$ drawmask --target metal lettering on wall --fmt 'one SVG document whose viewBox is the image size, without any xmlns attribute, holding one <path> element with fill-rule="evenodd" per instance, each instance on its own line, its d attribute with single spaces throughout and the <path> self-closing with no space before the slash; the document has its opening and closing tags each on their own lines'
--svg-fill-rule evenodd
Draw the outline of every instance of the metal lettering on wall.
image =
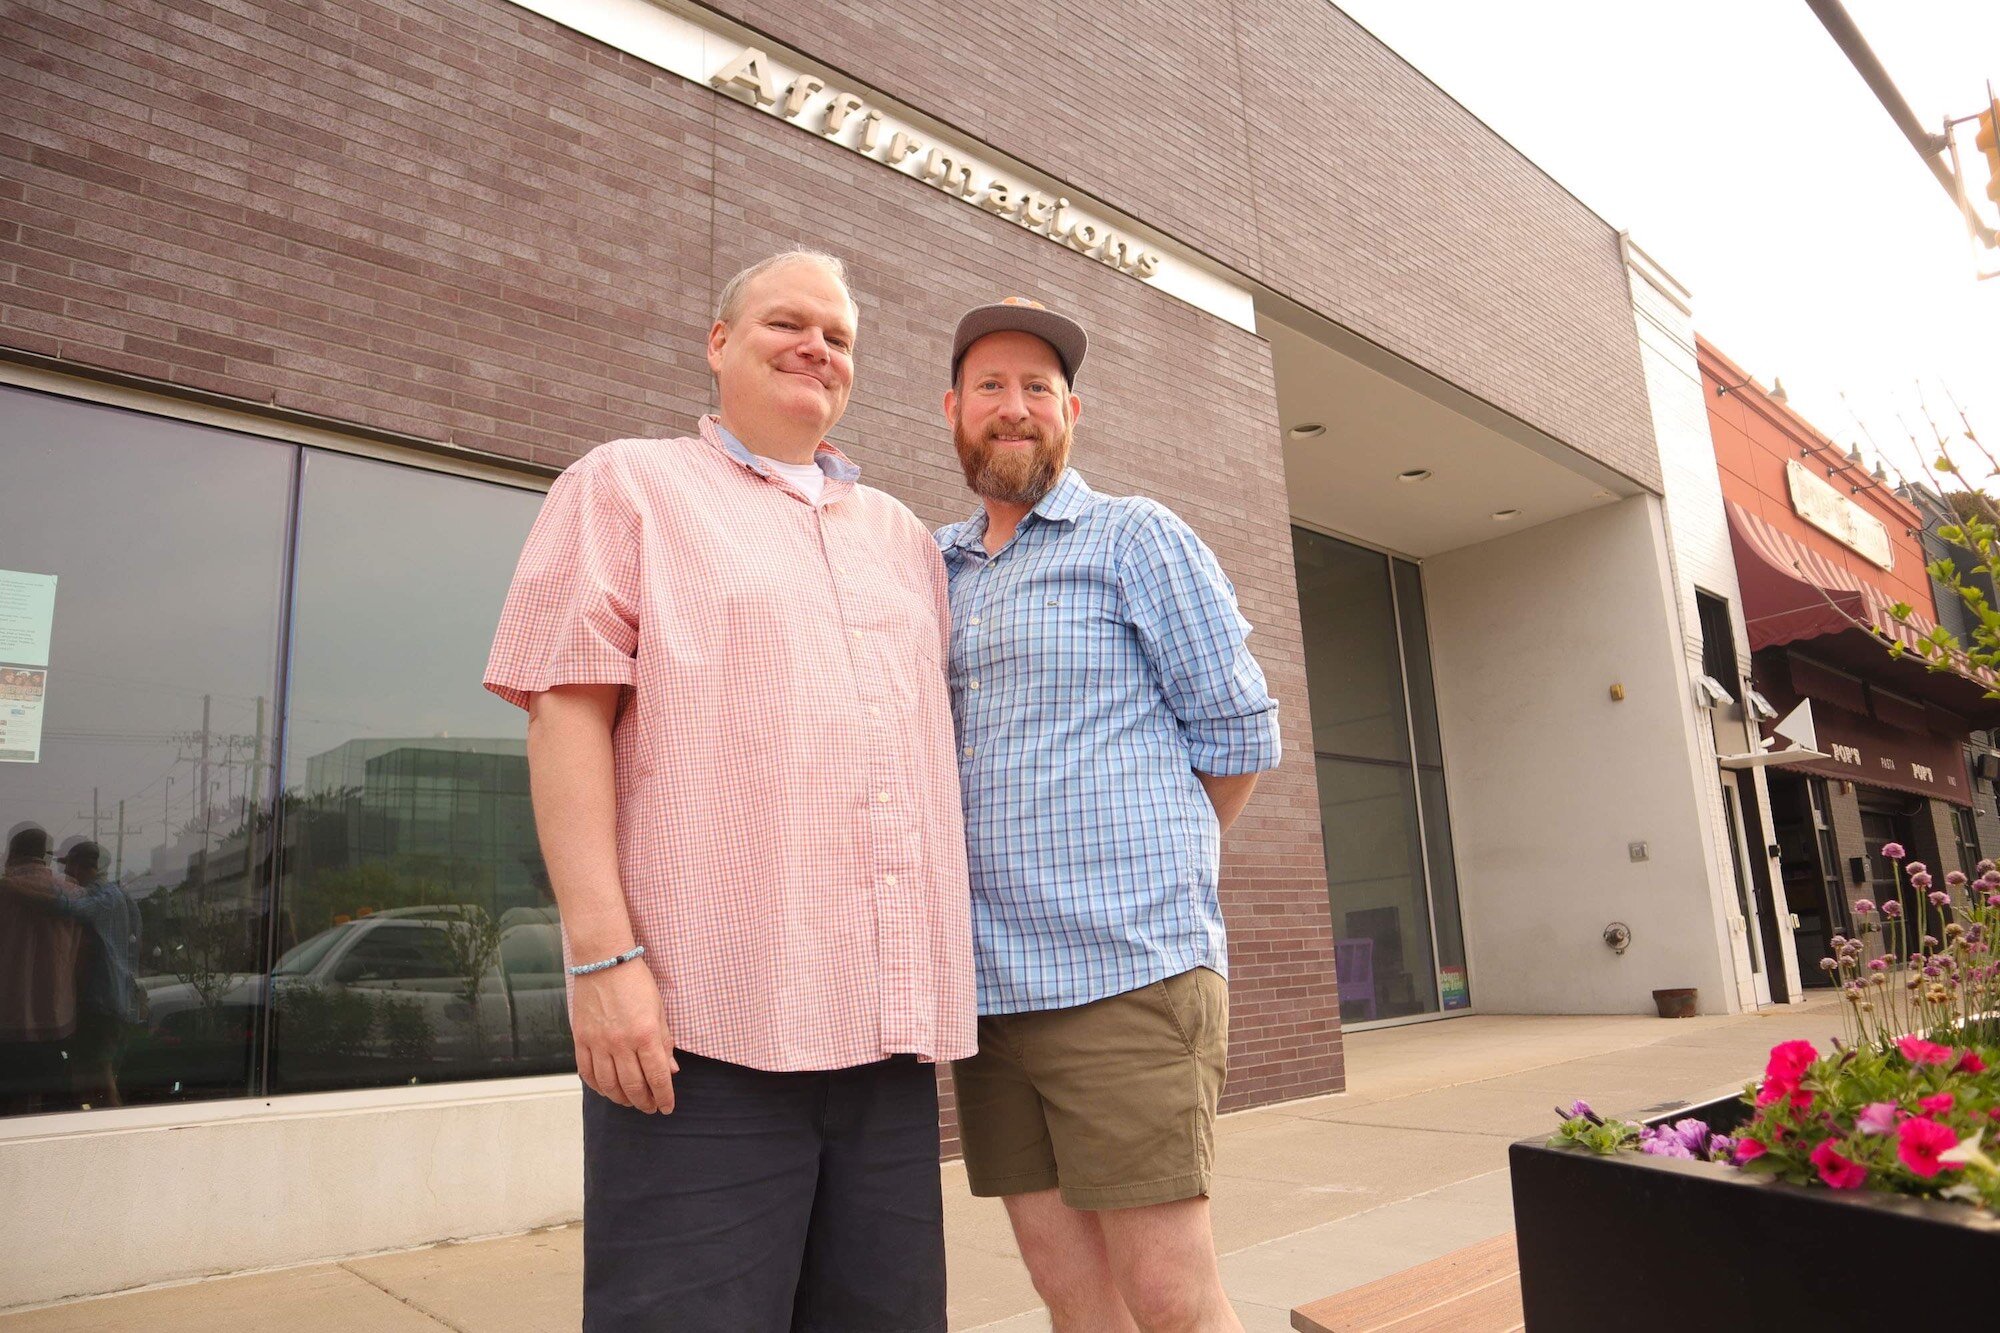
<svg viewBox="0 0 2000 1333">
<path fill-rule="evenodd" d="M 1141 279 L 1150 279 L 1161 269 L 1162 257 L 1106 225 L 1077 216 L 1067 196 L 1050 197 L 977 167 L 961 150 L 927 144 L 903 129 L 890 130 L 884 114 L 853 93 L 829 89 L 819 77 L 803 73 L 785 78 L 781 94 L 779 72 L 766 51 L 747 46 L 708 78 L 708 83 L 773 115 L 816 132 L 842 146 L 914 176 L 951 195 Z"/>
<path fill-rule="evenodd" d="M 1807 522 L 1885 570 L 1893 568 L 1893 552 L 1886 526 L 1822 478 L 1794 460 L 1788 460 L 1786 468 L 1789 492 L 1794 511 Z"/>
<path fill-rule="evenodd" d="M 688 0 L 512 0 L 519 6 L 652 65 L 732 98 L 879 165 L 920 180 L 971 206 L 1067 247 L 1249 332 L 1257 328 L 1252 294 L 1224 269 L 1132 220 L 1075 197 L 1068 187 L 895 100 L 888 93 L 866 89 L 803 55 L 783 48 Z M 842 240 L 838 217 L 826 220 L 829 242 Z"/>
</svg>

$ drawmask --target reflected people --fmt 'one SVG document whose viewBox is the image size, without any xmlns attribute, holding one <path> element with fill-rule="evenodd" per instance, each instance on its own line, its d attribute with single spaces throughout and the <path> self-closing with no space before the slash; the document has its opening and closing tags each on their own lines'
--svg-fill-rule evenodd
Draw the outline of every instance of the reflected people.
<svg viewBox="0 0 2000 1333">
<path fill-rule="evenodd" d="M 103 875 L 104 849 L 96 842 L 77 838 L 67 843 L 60 858 L 61 869 L 73 888 L 75 913 L 85 927 L 77 971 L 76 1035 L 71 1052 L 71 1085 L 77 1101 L 86 1106 L 122 1105 L 117 1079 L 119 1055 L 130 1026 L 139 1019 L 139 990 L 132 967 L 139 945 L 139 914 L 121 885 Z"/>
<path fill-rule="evenodd" d="M 72 1103 L 65 1074 L 66 1048 L 76 1033 L 78 964 L 84 930 L 76 914 L 74 889 L 51 868 L 51 836 L 38 824 L 20 824 L 9 832 L 4 872 L 0 872 L 0 1115 L 67 1109 Z"/>
</svg>

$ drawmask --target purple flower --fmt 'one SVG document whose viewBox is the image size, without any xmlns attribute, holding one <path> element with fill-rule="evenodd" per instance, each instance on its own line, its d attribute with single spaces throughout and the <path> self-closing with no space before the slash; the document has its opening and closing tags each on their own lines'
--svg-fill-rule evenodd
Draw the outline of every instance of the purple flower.
<svg viewBox="0 0 2000 1333">
<path fill-rule="evenodd" d="M 1686 1159 L 1693 1159 L 1693 1154 L 1678 1137 L 1670 1132 L 1648 1126 L 1642 1128 L 1639 1140 L 1639 1151 L 1648 1155 Z"/>
<path fill-rule="evenodd" d="M 1989 858 L 1983 858 L 1975 864 L 1975 870 L 1983 875 L 2000 871 L 2000 864 Z"/>
<path fill-rule="evenodd" d="M 1926 864 L 1920 861 L 1911 861 L 1905 867 L 1905 872 L 1911 876 L 1927 873 L 1928 868 Z M 1886 846 L 1883 855 L 1890 855 Z"/>
<path fill-rule="evenodd" d="M 1902 914 L 1902 909 L 1900 903 L 1893 901 L 1886 901 L 1880 905 L 1881 914 L 1887 919 L 1898 919 Z"/>
<path fill-rule="evenodd" d="M 1987 896 L 1987 906 L 2000 908 L 2000 891 Z"/>
<path fill-rule="evenodd" d="M 1577 1098 L 1568 1109 L 1557 1107 L 1557 1114 L 1566 1120 L 1577 1118 L 1585 1119 L 1598 1126 L 1604 1123 L 1586 1101 Z"/>
<path fill-rule="evenodd" d="M 1640 1135 L 1640 1151 L 1653 1155 L 1693 1160 L 1706 1157 L 1711 1150 L 1710 1140 L 1712 1135 L 1707 1123 L 1695 1118 L 1685 1118 L 1669 1126 L 1643 1126 Z"/>
<path fill-rule="evenodd" d="M 1910 884 L 1919 891 L 1929 890 L 1934 882 L 1932 876 L 1922 871 L 1918 871 L 1910 875 Z"/>
<path fill-rule="evenodd" d="M 1706 1158 L 1711 1161 L 1733 1161 L 1736 1147 L 1736 1140 L 1726 1135 L 1716 1134 L 1711 1137 Z"/>
<path fill-rule="evenodd" d="M 1945 877 L 1945 883 L 1951 887 L 1960 887 L 1966 884 L 1968 878 L 1963 871 L 1954 870 L 1947 873 Z"/>
<path fill-rule="evenodd" d="M 1933 906 L 1943 907 L 1949 904 L 1950 898 L 1949 894 L 1943 891 L 1934 891 L 1928 895 L 1928 900 Z"/>
<path fill-rule="evenodd" d="M 1879 853 L 1887 859 L 1902 860 L 1907 854 L 1904 847 L 1900 843 L 1892 842 L 1884 843 Z"/>
<path fill-rule="evenodd" d="M 1888 966 L 1888 960 L 1882 956 L 1868 961 L 1868 966 L 1871 971 L 1880 972 L 1885 971 Z"/>
<path fill-rule="evenodd" d="M 1867 915 L 1876 911 L 1876 906 L 1873 901 L 1865 898 L 1857 900 L 1854 904 L 1854 909 L 1858 914 Z"/>
<path fill-rule="evenodd" d="M 1867 1106 L 1857 1115 L 1856 1126 L 1863 1134 L 1886 1135 L 1895 1133 L 1898 1120 L 1898 1106 L 1889 1102 L 1876 1102 Z"/>
</svg>

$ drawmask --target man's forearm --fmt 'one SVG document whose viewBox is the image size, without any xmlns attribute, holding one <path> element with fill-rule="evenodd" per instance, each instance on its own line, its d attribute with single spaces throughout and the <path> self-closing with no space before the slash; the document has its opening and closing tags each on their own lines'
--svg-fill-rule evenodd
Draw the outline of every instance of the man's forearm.
<svg viewBox="0 0 2000 1333">
<path fill-rule="evenodd" d="M 1197 776 L 1215 809 L 1220 829 L 1226 832 L 1240 814 L 1250 798 L 1260 775 L 1256 773 L 1231 776 L 1216 776 L 1196 771 Z"/>
<path fill-rule="evenodd" d="M 618 868 L 612 732 L 622 687 L 613 685 L 562 686 L 536 696 L 529 707 L 528 748 L 532 802 L 541 849 L 572 951 L 579 962 L 599 961 L 630 949 L 634 941 Z"/>
</svg>

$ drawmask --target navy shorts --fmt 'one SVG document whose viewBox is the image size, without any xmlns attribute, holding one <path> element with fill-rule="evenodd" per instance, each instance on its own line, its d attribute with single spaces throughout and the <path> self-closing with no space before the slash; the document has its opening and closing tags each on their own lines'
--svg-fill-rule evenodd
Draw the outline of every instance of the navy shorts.
<svg viewBox="0 0 2000 1333">
<path fill-rule="evenodd" d="M 815 1073 L 766 1073 L 678 1051 L 674 1112 L 665 1116 L 640 1113 L 584 1088 L 584 1329 L 590 1333 L 944 1333 L 946 1312 L 938 1115 L 934 1067 L 907 1056 L 845 1070 Z"/>
</svg>

